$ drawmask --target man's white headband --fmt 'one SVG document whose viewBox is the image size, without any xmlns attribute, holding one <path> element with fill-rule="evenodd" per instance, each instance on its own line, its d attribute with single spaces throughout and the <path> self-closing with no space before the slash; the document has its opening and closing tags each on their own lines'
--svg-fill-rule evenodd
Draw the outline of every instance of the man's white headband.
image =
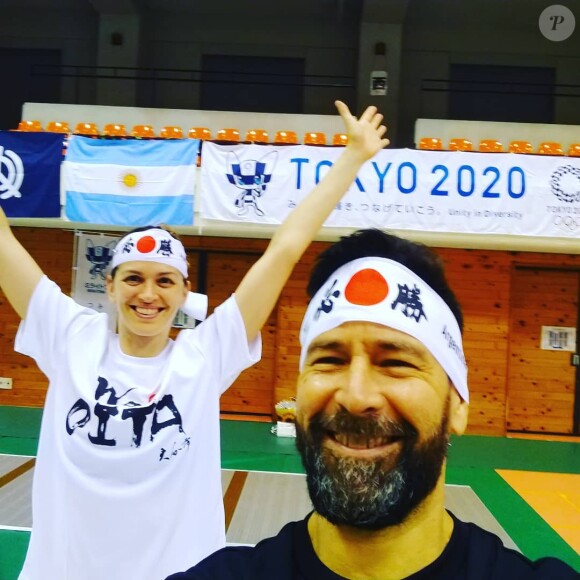
<svg viewBox="0 0 580 580">
<path fill-rule="evenodd" d="M 115 247 L 111 264 L 113 270 L 121 264 L 132 261 L 150 261 L 168 265 L 173 267 L 179 271 L 186 280 L 188 276 L 188 271 L 186 253 L 182 243 L 165 230 L 158 228 L 152 228 L 142 231 L 129 233 L 120 240 Z M 182 309 L 186 314 L 198 320 L 204 320 L 207 314 L 208 300 L 206 295 L 189 292 Z"/>
<path fill-rule="evenodd" d="M 359 321 L 378 323 L 406 333 L 420 341 L 431 353 L 448 375 L 463 400 L 469 401 L 467 378 L 467 367 L 463 351 L 461 333 L 456 318 L 442 298 L 416 274 L 397 262 L 385 258 L 367 257 L 352 261 L 339 268 L 318 291 L 309 303 L 300 332 L 301 354 L 299 369 L 303 368 L 309 345 L 317 336 L 346 322 Z"/>
</svg>

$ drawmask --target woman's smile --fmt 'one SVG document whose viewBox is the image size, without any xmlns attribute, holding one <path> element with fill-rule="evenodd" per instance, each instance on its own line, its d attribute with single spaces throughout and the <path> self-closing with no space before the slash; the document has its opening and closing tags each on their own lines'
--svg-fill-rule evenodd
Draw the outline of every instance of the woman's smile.
<svg viewBox="0 0 580 580">
<path fill-rule="evenodd" d="M 159 307 L 152 307 L 134 306 L 129 307 L 141 318 L 151 319 L 156 317 L 159 314 L 165 310 L 165 308 Z"/>
</svg>

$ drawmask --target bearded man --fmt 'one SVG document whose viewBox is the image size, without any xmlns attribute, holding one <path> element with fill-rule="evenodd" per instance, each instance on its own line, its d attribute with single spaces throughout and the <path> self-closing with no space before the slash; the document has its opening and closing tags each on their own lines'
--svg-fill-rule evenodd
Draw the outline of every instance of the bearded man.
<svg viewBox="0 0 580 580">
<path fill-rule="evenodd" d="M 262 541 L 254 547 L 230 547 L 219 551 L 185 573 L 172 575 L 168 580 L 233 579 L 262 580 L 424 580 L 483 580 L 564 579 L 580 577 L 571 567 L 552 557 L 532 562 L 518 552 L 505 548 L 498 537 L 473 524 L 462 522 L 444 508 L 445 465 L 450 434 L 462 435 L 467 425 L 469 396 L 466 364 L 462 344 L 463 316 L 458 302 L 448 284 L 439 258 L 425 246 L 376 230 L 360 230 L 327 248 L 318 258 L 307 289 L 311 297 L 300 332 L 302 350 L 296 400 L 297 445 L 307 474 L 308 491 L 315 510 L 304 520 L 287 524 L 277 536 Z"/>
</svg>

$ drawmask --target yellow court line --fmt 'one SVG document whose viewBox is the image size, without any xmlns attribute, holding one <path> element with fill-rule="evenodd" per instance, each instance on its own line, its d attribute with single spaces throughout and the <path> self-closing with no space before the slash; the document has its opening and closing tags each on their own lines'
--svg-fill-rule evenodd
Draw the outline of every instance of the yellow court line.
<svg viewBox="0 0 580 580">
<path fill-rule="evenodd" d="M 0 488 L 14 480 L 21 475 L 25 473 L 34 467 L 35 463 L 35 458 L 32 458 L 1 477 L 0 478 Z"/>
<path fill-rule="evenodd" d="M 519 471 L 499 469 L 496 471 L 536 512 L 575 550 L 580 554 L 580 475 L 572 474 Z"/>
</svg>

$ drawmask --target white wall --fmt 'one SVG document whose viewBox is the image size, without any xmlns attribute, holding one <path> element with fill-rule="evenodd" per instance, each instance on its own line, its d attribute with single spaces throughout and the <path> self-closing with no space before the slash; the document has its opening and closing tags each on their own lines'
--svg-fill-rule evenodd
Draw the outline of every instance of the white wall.
<svg viewBox="0 0 580 580">
<path fill-rule="evenodd" d="M 343 122 L 338 115 L 305 115 L 196 110 L 107 106 L 54 104 L 48 103 L 25 103 L 23 107 L 23 118 L 40 120 L 44 127 L 48 121 L 67 121 L 72 130 L 78 122 L 94 122 L 101 130 L 106 123 L 122 123 L 130 130 L 135 124 L 148 124 L 153 126 L 157 132 L 165 125 L 179 125 L 186 131 L 195 126 L 210 128 L 214 137 L 220 128 L 238 128 L 242 140 L 249 129 L 259 128 L 267 130 L 272 140 L 277 130 L 295 130 L 300 142 L 307 131 L 321 131 L 326 133 L 327 141 L 331 140 L 333 135 L 344 130 Z"/>
<path fill-rule="evenodd" d="M 572 143 L 580 143 L 580 126 L 575 125 L 517 123 L 487 122 L 456 120 L 432 119 L 416 119 L 414 138 L 416 144 L 423 137 L 437 137 L 441 139 L 445 149 L 451 139 L 456 137 L 468 139 L 472 142 L 476 151 L 481 139 L 495 139 L 501 142 L 507 152 L 510 141 L 517 140 L 525 140 L 531 143 L 535 152 L 541 142 L 550 141 L 561 143 L 565 153 Z"/>
</svg>

